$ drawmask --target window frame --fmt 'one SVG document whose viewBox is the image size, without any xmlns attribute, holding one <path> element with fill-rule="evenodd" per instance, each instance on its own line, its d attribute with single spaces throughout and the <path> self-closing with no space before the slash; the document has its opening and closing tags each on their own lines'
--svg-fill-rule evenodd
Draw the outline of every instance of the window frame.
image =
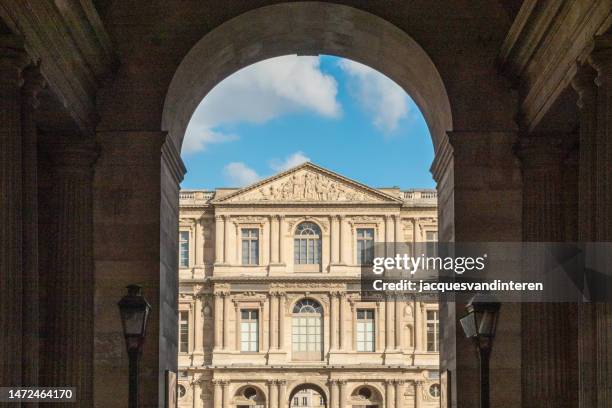
<svg viewBox="0 0 612 408">
<path fill-rule="evenodd" d="M 439 353 L 439 341 L 440 315 L 438 309 L 426 308 L 425 311 L 425 320 L 426 342 L 425 347 L 427 352 L 435 353 Z M 430 323 L 433 327 L 432 334 L 433 332 L 433 349 L 430 349 L 430 337 L 429 339 L 430 331 Z M 430 313 L 434 313 L 436 318 L 434 319 L 430 319 L 429 316 Z"/>
<path fill-rule="evenodd" d="M 241 266 L 257 266 L 261 264 L 261 232 L 261 228 L 257 227 L 249 226 L 244 225 L 239 228 L 240 232 L 239 239 L 240 244 L 240 248 Z M 248 258 L 245 263 L 244 244 L 247 243 L 248 249 Z M 252 246 L 253 244 L 257 245 L 255 259 L 250 259 L 253 255 L 252 250 Z M 248 232 L 255 232 L 255 237 L 249 235 L 245 237 L 243 233 Z"/>
<path fill-rule="evenodd" d="M 187 309 L 179 309 L 178 323 L 178 350 L 179 354 L 185 355 L 190 353 L 191 349 L 191 311 Z M 183 342 L 183 335 L 187 336 L 186 337 L 186 349 L 184 352 L 182 348 Z M 183 333 L 183 322 L 186 322 L 187 329 L 185 333 Z M 186 315 L 186 320 L 183 320 L 183 315 Z"/>
<path fill-rule="evenodd" d="M 304 220 L 297 224 L 293 232 L 293 263 L 295 267 L 307 270 L 315 268 L 320 271 L 323 261 L 323 234 L 321 226 L 316 222 L 309 220 Z M 313 234 L 302 234 L 299 227 L 310 224 L 315 228 L 310 227 L 309 229 L 313 231 Z M 305 262 L 301 262 L 304 257 Z M 302 248 L 304 253 L 302 257 Z M 311 258 L 312 262 L 308 262 Z M 310 256 L 312 253 L 312 259 Z"/>
<path fill-rule="evenodd" d="M 239 350 L 241 354 L 250 353 L 259 353 L 260 349 L 261 312 L 259 308 L 247 307 L 243 307 L 239 309 L 240 317 L 240 321 L 239 325 L 240 329 L 239 334 Z M 247 342 L 250 346 L 253 342 L 255 345 L 255 349 L 251 350 L 249 345 L 248 350 L 243 349 L 243 345 L 245 342 L 243 339 L 243 324 L 245 323 L 244 312 L 248 313 L 249 317 L 246 319 L 246 323 L 250 324 L 255 323 L 255 329 L 253 333 L 250 327 L 248 331 L 249 335 L 249 339 Z M 257 313 L 257 318 L 253 319 L 251 315 L 253 313 Z M 254 341 L 252 336 L 254 334 Z"/>
<path fill-rule="evenodd" d="M 356 315 L 355 318 L 356 322 L 355 339 L 356 346 L 355 350 L 359 353 L 374 353 L 376 350 L 376 312 L 375 308 L 372 307 L 368 308 L 356 308 L 355 311 Z M 366 339 L 359 341 L 360 328 L 360 324 L 365 323 L 371 323 L 371 332 L 363 331 L 363 333 L 370 333 L 371 337 L 370 342 Z M 360 312 L 371 312 L 371 318 L 360 318 L 359 316 Z M 360 344 L 368 345 L 367 344 L 371 343 L 371 349 L 360 349 Z"/>
<path fill-rule="evenodd" d="M 376 228 L 373 226 L 367 225 L 369 226 L 355 226 L 355 246 L 356 264 L 364 266 L 373 266 L 373 260 L 376 256 L 375 252 L 376 234 Z M 368 261 L 364 262 L 359 248 L 360 241 L 367 242 L 371 242 L 371 259 Z M 367 231 L 371 231 L 372 235 L 371 238 L 363 237 L 359 237 L 360 230 Z"/>
<path fill-rule="evenodd" d="M 179 269 L 186 269 L 190 268 L 192 255 L 191 253 L 192 243 L 191 244 L 192 238 L 191 229 L 180 229 L 179 232 L 179 260 L 178 258 Z M 187 239 L 185 241 L 183 238 L 183 234 L 186 234 Z M 183 248 L 184 243 L 186 243 L 186 252 Z M 183 262 L 183 255 L 185 255 L 186 263 Z"/>
<path fill-rule="evenodd" d="M 291 310 L 291 346 L 292 360 L 299 361 L 323 361 L 325 345 L 324 316 L 324 311 L 323 304 L 320 300 L 312 298 L 301 298 L 295 302 Z M 304 312 L 297 309 L 299 304 L 308 302 L 315 303 L 319 306 L 314 308 L 314 312 Z M 314 337 L 315 341 L 311 342 L 310 337 Z M 309 350 L 311 345 L 313 345 L 313 349 Z M 301 309 L 306 306 L 302 306 Z"/>
</svg>

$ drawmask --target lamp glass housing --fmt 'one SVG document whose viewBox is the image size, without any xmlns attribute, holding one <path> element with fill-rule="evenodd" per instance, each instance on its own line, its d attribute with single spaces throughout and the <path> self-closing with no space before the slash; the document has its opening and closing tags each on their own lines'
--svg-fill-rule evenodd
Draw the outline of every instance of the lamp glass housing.
<svg viewBox="0 0 612 408">
<path fill-rule="evenodd" d="M 127 287 L 129 293 L 121 299 L 118 304 L 120 312 L 124 334 L 128 350 L 140 347 L 145 336 L 148 318 L 151 308 L 149 304 L 141 294 L 141 287 L 137 285 L 131 285 Z"/>
</svg>

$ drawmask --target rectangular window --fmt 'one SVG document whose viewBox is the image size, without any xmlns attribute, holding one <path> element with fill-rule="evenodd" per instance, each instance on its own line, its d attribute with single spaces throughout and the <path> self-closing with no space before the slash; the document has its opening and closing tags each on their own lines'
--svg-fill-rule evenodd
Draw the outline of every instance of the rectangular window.
<svg viewBox="0 0 612 408">
<path fill-rule="evenodd" d="M 438 341 L 439 331 L 439 324 L 438 311 L 430 310 L 427 313 L 427 351 L 435 352 L 439 351 Z"/>
<path fill-rule="evenodd" d="M 307 397 L 303 397 L 302 400 L 304 408 L 305 407 L 309 406 L 308 405 L 308 399 Z"/>
<path fill-rule="evenodd" d="M 189 312 L 185 311 L 181 311 L 179 316 L 180 320 L 179 325 L 179 352 L 184 353 L 188 353 L 189 347 Z"/>
<path fill-rule="evenodd" d="M 257 229 L 246 228 L 241 230 L 242 250 L 242 265 L 259 265 L 259 230 Z"/>
<path fill-rule="evenodd" d="M 293 404 L 295 406 L 299 406 L 299 397 L 294 397 Z"/>
<path fill-rule="evenodd" d="M 357 312 L 357 351 L 362 352 L 371 352 L 375 351 L 375 332 L 374 309 L 358 309 Z"/>
<path fill-rule="evenodd" d="M 254 309 L 246 309 L 241 311 L 241 352 L 258 352 L 258 325 L 259 321 L 258 316 L 258 310 Z"/>
<path fill-rule="evenodd" d="M 437 247 L 438 235 L 437 231 L 427 231 L 426 234 L 426 255 L 430 257 L 433 257 L 437 256 Z"/>
<path fill-rule="evenodd" d="M 179 250 L 180 248 L 179 257 L 179 266 L 182 268 L 189 268 L 189 231 L 180 231 L 179 240 Z"/>
<path fill-rule="evenodd" d="M 357 228 L 357 254 L 358 264 L 365 265 L 370 265 L 373 263 L 374 255 L 374 228 Z"/>
</svg>

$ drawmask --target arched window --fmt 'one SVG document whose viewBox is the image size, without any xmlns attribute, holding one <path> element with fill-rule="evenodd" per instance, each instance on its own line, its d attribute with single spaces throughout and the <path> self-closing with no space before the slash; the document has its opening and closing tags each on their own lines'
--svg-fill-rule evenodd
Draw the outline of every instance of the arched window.
<svg viewBox="0 0 612 408">
<path fill-rule="evenodd" d="M 294 237 L 294 264 L 302 264 L 319 265 L 321 262 L 321 231 L 318 225 L 312 222 L 302 222 L 297 226 Z"/>
<path fill-rule="evenodd" d="M 293 359 L 300 360 L 322 360 L 322 329 L 323 311 L 321 305 L 313 299 L 302 299 L 296 303 L 293 309 L 292 328 L 292 351 Z"/>
</svg>

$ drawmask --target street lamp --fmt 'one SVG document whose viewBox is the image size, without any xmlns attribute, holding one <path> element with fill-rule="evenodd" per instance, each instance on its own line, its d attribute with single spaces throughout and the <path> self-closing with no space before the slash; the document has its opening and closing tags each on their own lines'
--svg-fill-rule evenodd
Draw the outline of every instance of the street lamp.
<svg viewBox="0 0 612 408">
<path fill-rule="evenodd" d="M 148 317 L 151 307 L 141 293 L 142 288 L 138 285 L 127 285 L 128 294 L 121 299 L 118 303 L 129 360 L 129 408 L 137 408 L 139 404 L 139 361 L 144 341 Z"/>
<path fill-rule="evenodd" d="M 466 307 L 467 314 L 460 319 L 461 324 L 467 338 L 471 338 L 477 348 L 480 364 L 480 408 L 489 408 L 490 404 L 489 395 L 489 363 L 491 351 L 495 334 L 499 312 L 501 305 L 499 302 L 492 301 L 482 296 L 477 295 L 470 301 Z"/>
</svg>

